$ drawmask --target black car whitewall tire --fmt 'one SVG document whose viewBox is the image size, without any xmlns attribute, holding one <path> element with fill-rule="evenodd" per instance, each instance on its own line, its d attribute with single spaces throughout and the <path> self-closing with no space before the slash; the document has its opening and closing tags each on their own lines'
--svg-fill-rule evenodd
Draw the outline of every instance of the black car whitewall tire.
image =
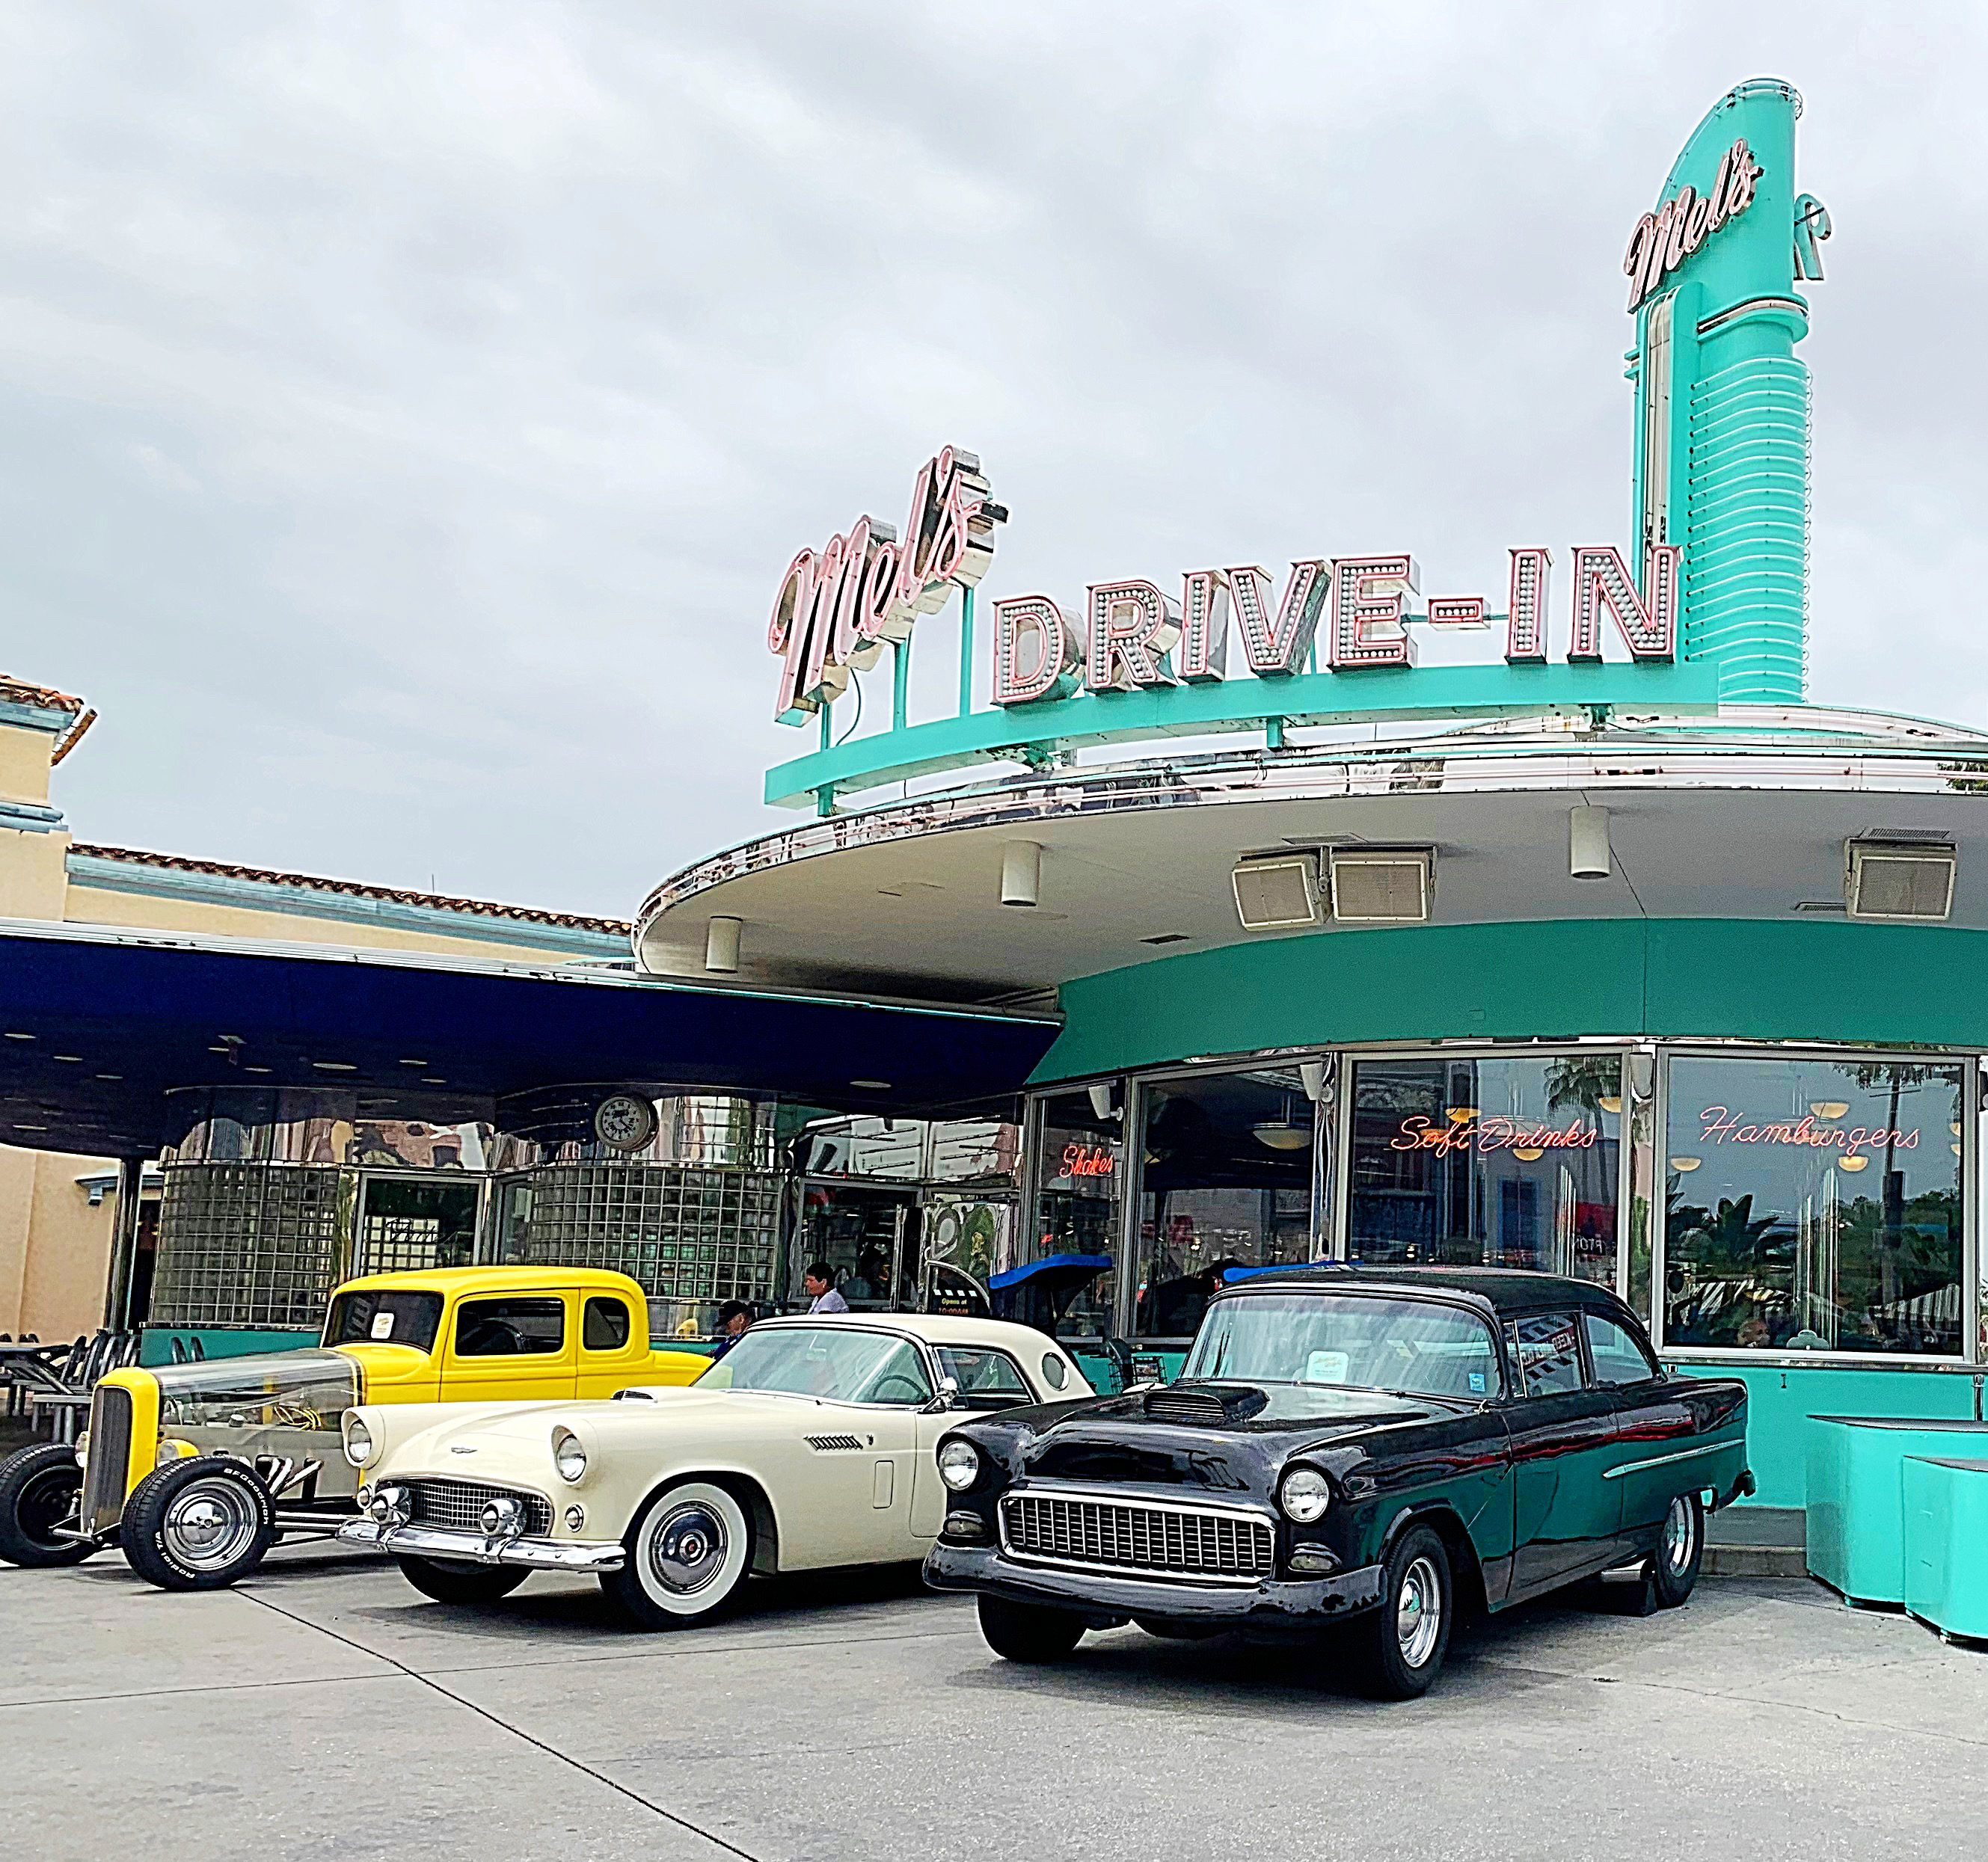
<svg viewBox="0 0 1988 1862">
<path fill-rule="evenodd" d="M 996 1654 L 1009 1661 L 1026 1664 L 1044 1664 L 1063 1660 L 1073 1651 L 1085 1631 L 1084 1620 L 1070 1612 L 1013 1603 L 982 1592 L 978 1597 L 979 1622 L 984 1638 Z"/>
<path fill-rule="evenodd" d="M 1668 1509 L 1660 1541 L 1652 1564 L 1652 1583 L 1656 1603 L 1662 1608 L 1675 1607 L 1685 1603 L 1694 1590 L 1702 1563 L 1705 1539 L 1703 1504 L 1696 1492 L 1675 1497 Z"/>
<path fill-rule="evenodd" d="M 1427 1690 L 1441 1671 L 1455 1615 L 1454 1589 L 1449 1555 L 1441 1536 L 1430 1527 L 1418 1526 L 1401 1534 L 1385 1561 L 1380 1606 L 1358 1618 L 1351 1627 L 1359 1684 L 1373 1698 L 1399 1701 L 1415 1698 Z"/>
<path fill-rule="evenodd" d="M 154 1471 L 133 1492 L 125 1507 L 120 1543 L 139 1576 L 162 1589 L 179 1591 L 218 1589 L 249 1574 L 260 1565 L 275 1536 L 273 1501 L 265 1483 L 247 1464 L 215 1456 L 181 1459 Z"/>
<path fill-rule="evenodd" d="M 40 1442 L 22 1449 L 0 1464 L 0 1560 L 23 1567 L 46 1568 L 73 1565 L 90 1556 L 96 1546 L 56 1537 L 52 1528 L 71 1519 L 77 1512 L 83 1476 L 73 1448 L 66 1445 Z"/>
<path fill-rule="evenodd" d="M 512 1566 L 489 1566 L 455 1560 L 439 1560 L 411 1555 L 396 1555 L 394 1561 L 411 1585 L 437 1602 L 451 1605 L 472 1607 L 495 1603 L 516 1590 L 530 1575 L 529 1569 Z"/>
<path fill-rule="evenodd" d="M 625 1563 L 620 1570 L 601 1574 L 604 1592 L 624 1614 L 644 1627 L 658 1629 L 683 1628 L 713 1620 L 735 1603 L 752 1568 L 753 1549 L 752 1522 L 736 1497 L 728 1489 L 712 1482 L 692 1480 L 664 1489 L 647 1503 L 624 1537 Z"/>
</svg>

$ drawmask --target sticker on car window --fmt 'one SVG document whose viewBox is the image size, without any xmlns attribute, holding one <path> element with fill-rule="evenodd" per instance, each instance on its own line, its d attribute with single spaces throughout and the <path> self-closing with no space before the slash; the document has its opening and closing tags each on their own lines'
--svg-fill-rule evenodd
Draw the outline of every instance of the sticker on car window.
<svg viewBox="0 0 1988 1862">
<path fill-rule="evenodd" d="M 1487 1387 L 1486 1374 L 1474 1371 L 1468 1374 L 1468 1384 L 1472 1394 L 1482 1394 L 1486 1393 Z"/>
<path fill-rule="evenodd" d="M 382 1310 L 374 1313 L 371 1320 L 368 1337 L 375 1342 L 390 1339 L 394 1328 L 395 1314 L 390 1310 Z"/>
<path fill-rule="evenodd" d="M 1350 1354 L 1344 1350 L 1315 1350 L 1308 1353 L 1303 1381 L 1322 1384 L 1337 1384 L 1345 1382 L 1350 1364 Z"/>
</svg>

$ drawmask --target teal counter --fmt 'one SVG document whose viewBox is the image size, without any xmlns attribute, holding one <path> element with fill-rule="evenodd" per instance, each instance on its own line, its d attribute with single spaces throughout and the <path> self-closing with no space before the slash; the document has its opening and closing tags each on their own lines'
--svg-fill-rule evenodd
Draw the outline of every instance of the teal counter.
<svg viewBox="0 0 1988 1862">
<path fill-rule="evenodd" d="M 1977 1641 L 1988 1639 L 1988 1563 L 1981 1554 L 1988 1541 L 1988 1461 L 1909 1457 L 1903 1465 L 1904 1546 L 1904 1602 L 1908 1611 L 1950 1636 Z"/>
<path fill-rule="evenodd" d="M 1901 1605 L 1906 1597 L 1905 1472 L 1911 1457 L 1966 1456 L 1988 1448 L 1988 1424 L 1973 1421 L 1819 1416 L 1811 1419 L 1807 1501 L 1807 1557 L 1808 1570 L 1853 1603 Z"/>
<path fill-rule="evenodd" d="M 242 1328 L 147 1327 L 141 1333 L 139 1364 L 147 1369 L 172 1363 L 171 1342 L 176 1338 L 188 1356 L 191 1357 L 194 1341 L 198 1340 L 205 1359 L 215 1360 L 294 1350 L 316 1344 L 321 1334 L 316 1330 L 263 1330 Z"/>
<path fill-rule="evenodd" d="M 1833 1365 L 1729 1366 L 1687 1361 L 1669 1366 L 1680 1374 L 1702 1378 L 1737 1378 L 1749 1391 L 1748 1456 L 1760 1487 L 1751 1503 L 1764 1506 L 1801 1509 L 1807 1504 L 1810 1458 L 1819 1416 L 1968 1422 L 1979 1418 L 1978 1387 L 1975 1375 L 1925 1369 Z"/>
</svg>

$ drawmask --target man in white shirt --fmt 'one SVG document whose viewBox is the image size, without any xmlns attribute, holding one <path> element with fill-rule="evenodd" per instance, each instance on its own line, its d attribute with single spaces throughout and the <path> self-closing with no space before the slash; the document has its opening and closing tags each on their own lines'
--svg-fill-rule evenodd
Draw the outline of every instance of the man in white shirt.
<svg viewBox="0 0 1988 1862">
<path fill-rule="evenodd" d="M 833 1286 L 833 1270 L 827 1262 L 819 1261 L 810 1264 L 803 1272 L 803 1289 L 810 1298 L 810 1314 L 849 1313 L 850 1309 L 842 1294 Z"/>
</svg>

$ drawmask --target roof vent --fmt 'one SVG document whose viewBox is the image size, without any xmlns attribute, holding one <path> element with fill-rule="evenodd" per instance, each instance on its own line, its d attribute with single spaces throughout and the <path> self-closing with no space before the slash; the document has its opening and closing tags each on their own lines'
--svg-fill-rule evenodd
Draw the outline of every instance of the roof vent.
<svg viewBox="0 0 1988 1862">
<path fill-rule="evenodd" d="M 1320 918 L 1317 863 L 1314 857 L 1307 854 L 1242 860 L 1233 868 L 1232 882 L 1240 923 L 1246 931 L 1266 931 L 1315 925 Z"/>
<path fill-rule="evenodd" d="M 1431 914 L 1434 858 L 1432 850 L 1333 850 L 1329 857 L 1333 914 L 1341 924 L 1425 922 Z"/>
<path fill-rule="evenodd" d="M 1920 842 L 1852 840 L 1847 845 L 1846 907 L 1849 917 L 1857 919 L 1937 922 L 1949 916 L 1958 857 L 1952 847 Z"/>
</svg>

